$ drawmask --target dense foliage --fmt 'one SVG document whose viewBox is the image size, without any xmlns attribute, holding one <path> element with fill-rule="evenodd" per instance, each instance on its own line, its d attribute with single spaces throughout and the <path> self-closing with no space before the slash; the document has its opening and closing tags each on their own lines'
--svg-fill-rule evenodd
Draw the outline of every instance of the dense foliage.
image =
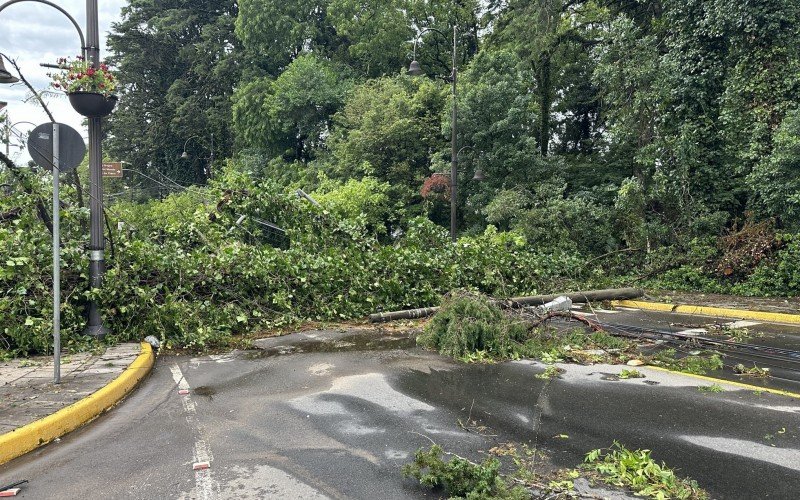
<svg viewBox="0 0 800 500">
<path fill-rule="evenodd" d="M 730 3 L 722 0 L 594 0 L 492 1 L 326 0 L 278 1 L 138 0 L 126 6 L 109 39 L 121 102 L 108 122 L 107 152 L 126 163 L 126 179 L 115 181 L 108 218 L 109 274 L 104 291 L 86 291 L 85 214 L 72 191 L 65 192 L 65 333 L 72 335 L 81 330 L 83 304 L 90 292 L 103 299 L 112 328 L 126 339 L 156 332 L 177 345 L 212 345 L 235 333 L 296 319 L 357 317 L 373 310 L 434 304 L 448 291 L 462 286 L 498 296 L 562 287 L 627 282 L 683 289 L 773 295 L 800 294 L 800 139 L 800 31 L 800 4 L 792 0 Z M 7 351 L 34 352 L 47 349 L 49 241 L 41 219 L 47 184 L 3 165 L 1 185 L 9 193 L 0 202 L 0 329 Z M 457 129 L 459 243 L 448 245 L 449 192 L 450 130 Z M 453 27 L 456 27 L 457 97 L 450 88 Z M 404 70 L 414 56 L 428 77 L 409 77 Z M 299 187 L 322 203 L 319 209 L 293 195 Z M 479 169 L 486 181 L 471 181 Z"/>
</svg>

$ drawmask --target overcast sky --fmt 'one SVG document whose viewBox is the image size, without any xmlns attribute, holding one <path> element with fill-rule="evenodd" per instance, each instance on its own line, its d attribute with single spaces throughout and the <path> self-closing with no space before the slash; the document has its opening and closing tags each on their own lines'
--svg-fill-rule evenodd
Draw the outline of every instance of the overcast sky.
<svg viewBox="0 0 800 500">
<path fill-rule="evenodd" d="M 37 90 L 48 88 L 50 81 L 46 74 L 52 70 L 38 66 L 43 62 L 54 63 L 58 57 L 74 57 L 80 54 L 80 42 L 76 30 L 67 18 L 57 10 L 49 6 L 35 2 L 23 2 L 9 6 L 0 13 L 0 51 L 18 62 L 25 76 Z M 49 121 L 40 106 L 23 102 L 29 94 L 22 83 L 13 85 L 0 85 L 0 101 L 8 102 L 7 109 L 11 122 L 29 121 L 38 125 Z M 119 21 L 121 8 L 128 4 L 127 0 L 98 0 L 101 47 L 101 60 L 107 56 L 106 37 L 112 22 Z M 82 123 L 83 118 L 73 110 L 65 97 L 48 99 L 48 105 L 56 120 L 71 126 L 77 130 L 86 138 L 88 133 Z M 52 0 L 74 17 L 85 34 L 86 14 L 86 2 L 82 0 Z M 19 162 L 27 162 L 27 152 L 19 153 L 19 148 L 11 148 L 12 157 Z M 27 124 L 20 124 L 14 128 L 23 134 L 34 127 Z M 14 75 L 13 67 L 6 68 Z M 15 136 L 12 132 L 12 145 Z"/>
</svg>

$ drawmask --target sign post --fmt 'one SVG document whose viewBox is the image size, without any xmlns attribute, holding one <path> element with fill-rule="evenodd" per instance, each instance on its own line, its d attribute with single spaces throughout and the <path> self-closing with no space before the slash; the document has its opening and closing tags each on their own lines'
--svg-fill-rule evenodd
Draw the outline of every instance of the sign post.
<svg viewBox="0 0 800 500">
<path fill-rule="evenodd" d="M 69 126 L 54 122 L 40 125 L 33 130 L 29 136 L 28 143 L 28 148 L 31 158 L 43 169 L 52 171 L 53 179 L 52 217 L 53 223 L 52 243 L 53 247 L 53 336 L 54 358 L 54 383 L 60 383 L 61 377 L 60 371 L 61 351 L 60 320 L 60 211 L 59 186 L 59 174 L 74 169 L 79 165 L 86 153 L 86 147 L 80 134 Z"/>
<path fill-rule="evenodd" d="M 59 150 L 60 143 L 59 124 L 52 123 L 52 145 L 53 153 L 52 157 L 53 193 L 53 311 L 54 362 L 54 383 L 60 383 L 60 361 L 61 349 L 60 326 L 60 211 L 59 188 Z"/>
</svg>

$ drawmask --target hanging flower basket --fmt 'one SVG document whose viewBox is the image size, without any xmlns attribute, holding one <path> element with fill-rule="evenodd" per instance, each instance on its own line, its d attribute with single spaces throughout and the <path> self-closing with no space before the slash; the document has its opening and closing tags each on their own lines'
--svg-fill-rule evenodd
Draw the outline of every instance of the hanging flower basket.
<svg viewBox="0 0 800 500">
<path fill-rule="evenodd" d="M 117 97 L 113 94 L 117 86 L 116 78 L 105 63 L 94 66 L 81 55 L 73 60 L 62 58 L 58 61 L 61 72 L 49 75 L 53 80 L 52 86 L 56 89 L 63 91 L 68 95 L 72 107 L 81 115 L 92 118 L 104 117 L 110 114 L 116 105 Z"/>
<path fill-rule="evenodd" d="M 110 114 L 113 110 L 117 102 L 117 96 L 107 96 L 103 94 L 90 92 L 70 92 L 68 95 L 70 103 L 75 111 L 85 117 L 94 118 L 104 117 Z"/>
</svg>

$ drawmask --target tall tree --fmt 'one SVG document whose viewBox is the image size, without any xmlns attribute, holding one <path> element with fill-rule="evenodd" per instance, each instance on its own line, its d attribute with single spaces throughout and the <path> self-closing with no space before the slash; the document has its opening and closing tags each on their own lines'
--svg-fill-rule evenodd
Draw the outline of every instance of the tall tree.
<svg viewBox="0 0 800 500">
<path fill-rule="evenodd" d="M 355 88 L 342 110 L 335 115 L 333 131 L 329 143 L 335 174 L 342 178 L 373 176 L 380 180 L 389 182 L 394 190 L 403 190 L 405 199 L 421 187 L 423 179 L 430 174 L 430 154 L 443 146 L 445 142 L 442 135 L 439 121 L 444 105 L 446 95 L 441 86 L 430 80 L 400 76 L 392 78 L 373 79 Z"/>
<path fill-rule="evenodd" d="M 490 3 L 492 33 L 490 37 L 491 44 L 513 48 L 530 67 L 534 80 L 530 88 L 536 92 L 538 104 L 537 139 L 541 156 L 547 156 L 554 137 L 553 115 L 555 111 L 554 105 L 559 105 L 560 114 L 573 114 L 585 123 L 575 131 L 585 134 L 574 141 L 578 147 L 588 147 L 597 127 L 594 122 L 597 116 L 593 89 L 585 87 L 588 83 L 586 76 L 591 73 L 591 61 L 584 56 L 596 42 L 594 30 L 607 13 L 592 0 L 510 0 Z M 573 106 L 565 105 L 569 96 L 575 99 Z M 569 90 L 574 96 L 566 95 Z"/>
<path fill-rule="evenodd" d="M 109 120 L 109 154 L 128 162 L 147 176 L 141 179 L 143 184 L 152 187 L 154 182 L 148 178 L 160 179 L 160 173 L 184 183 L 197 183 L 206 181 L 213 146 L 213 157 L 223 158 L 231 153 L 232 138 L 228 123 L 231 112 L 230 97 L 240 74 L 237 63 L 238 43 L 233 34 L 233 27 L 238 11 L 236 1 L 188 0 L 134 0 L 122 10 L 122 20 L 112 26 L 109 42 L 112 53 L 110 60 L 119 72 L 121 98 L 118 107 Z M 180 158 L 185 146 L 190 159 Z"/>
<path fill-rule="evenodd" d="M 306 54 L 297 58 L 274 80 L 268 76 L 257 79 L 239 88 L 234 95 L 233 120 L 240 146 L 264 151 L 273 156 L 282 156 L 287 160 L 307 161 L 313 158 L 317 150 L 323 148 L 324 138 L 328 135 L 331 117 L 342 105 L 350 85 L 346 68 L 311 54 Z"/>
</svg>

